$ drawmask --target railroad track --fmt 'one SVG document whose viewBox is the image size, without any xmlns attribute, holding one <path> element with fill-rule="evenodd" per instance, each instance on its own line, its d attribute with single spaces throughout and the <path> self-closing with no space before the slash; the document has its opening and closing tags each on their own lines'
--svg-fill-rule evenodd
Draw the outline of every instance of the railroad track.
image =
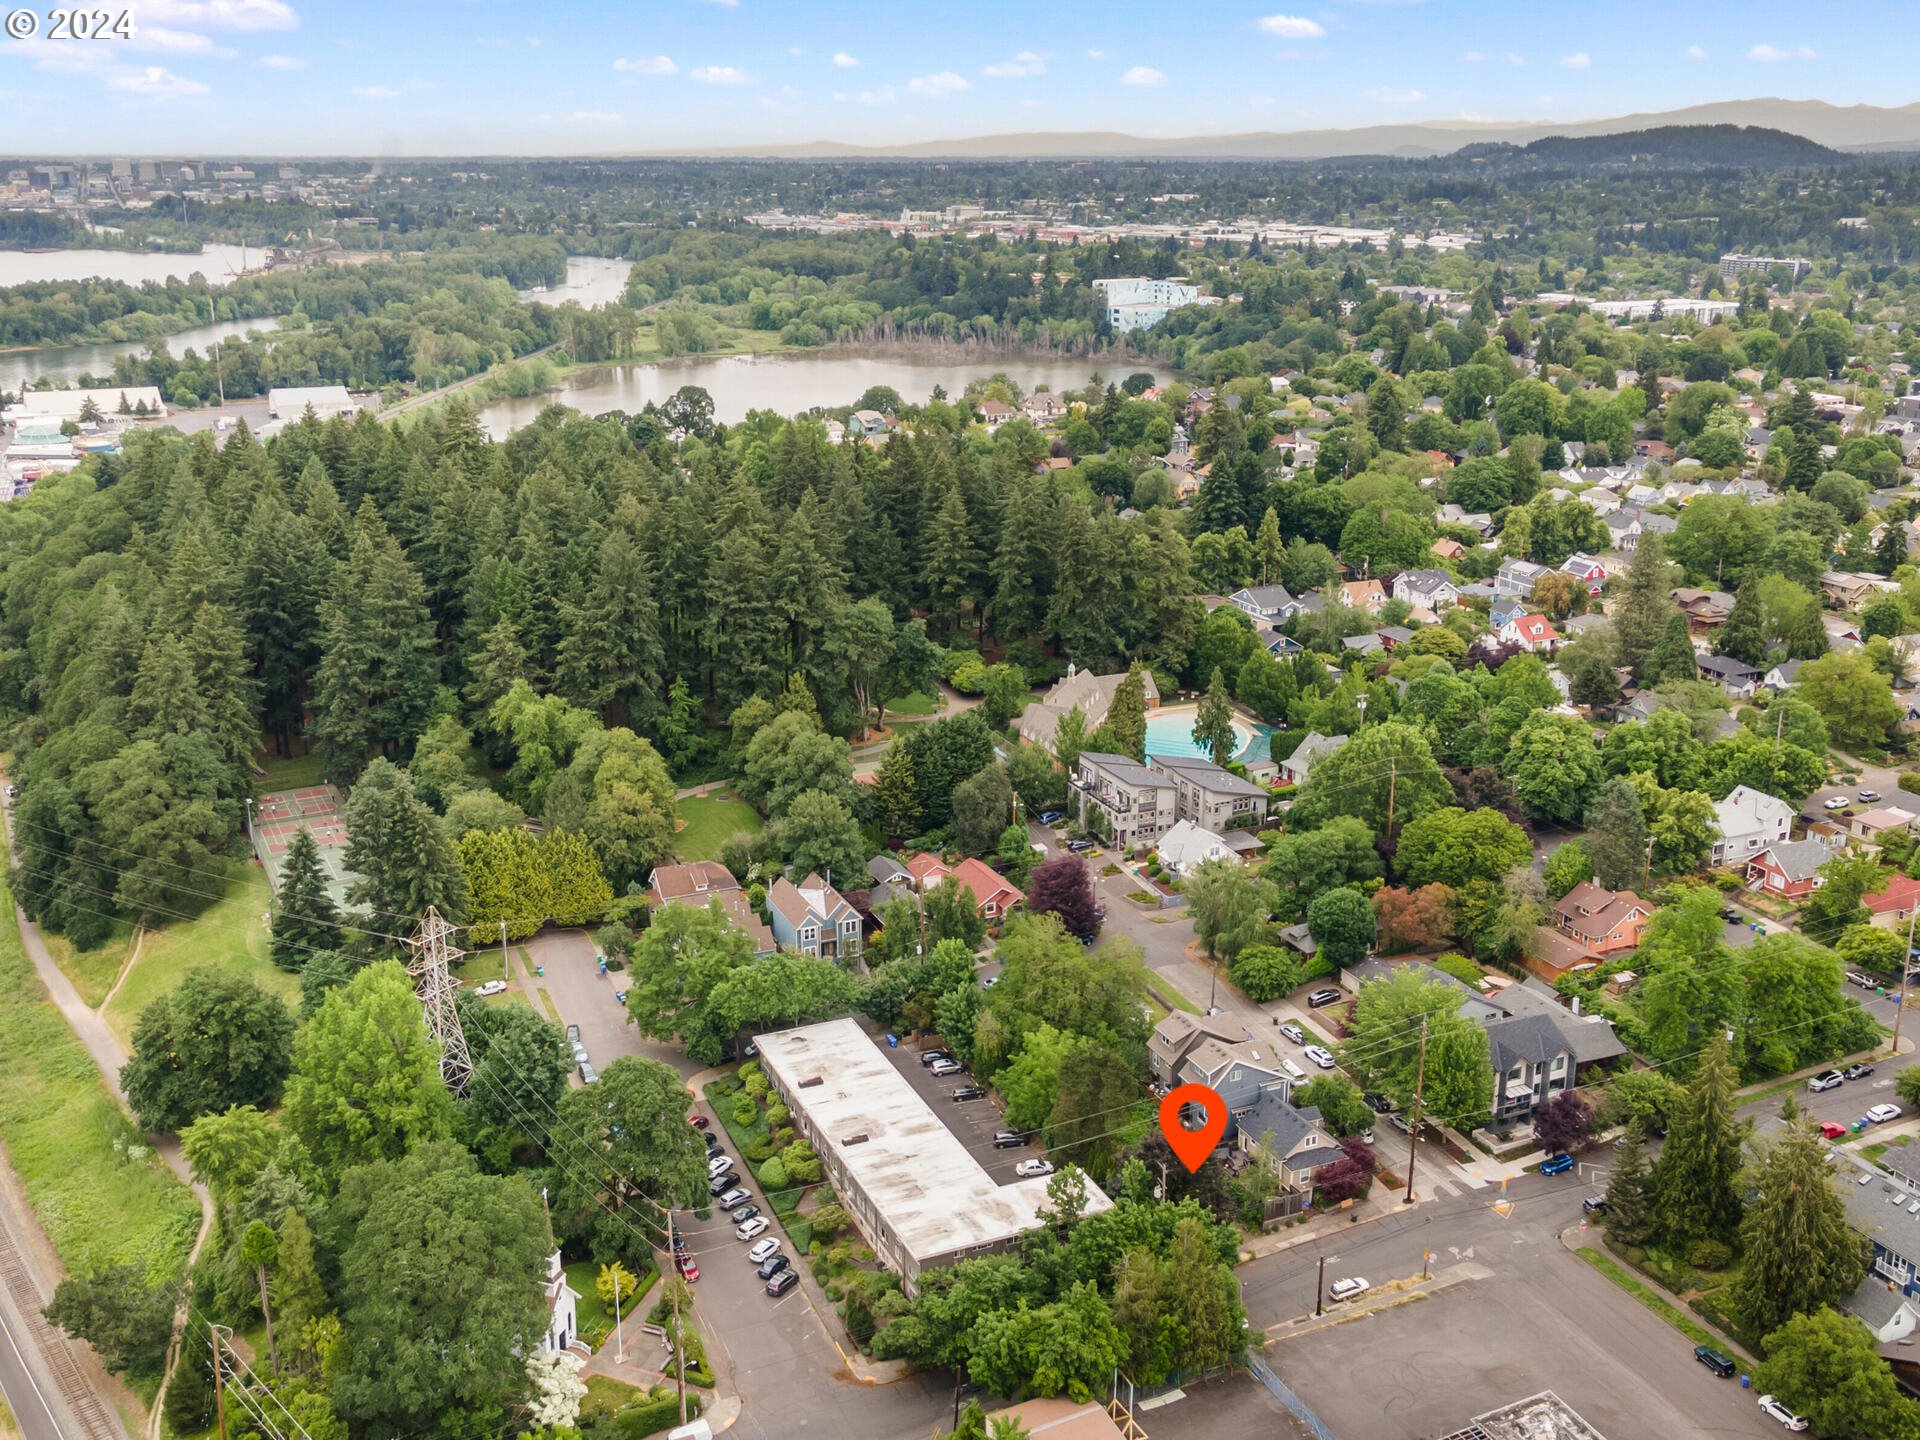
<svg viewBox="0 0 1920 1440">
<path fill-rule="evenodd" d="M 85 1440 L 126 1440 L 124 1429 L 83 1372 L 68 1338 L 44 1319 L 41 1308 L 47 1303 L 5 1223 L 0 1221 L 0 1280 L 24 1317 L 28 1338 L 39 1350 L 67 1408 Z"/>
</svg>

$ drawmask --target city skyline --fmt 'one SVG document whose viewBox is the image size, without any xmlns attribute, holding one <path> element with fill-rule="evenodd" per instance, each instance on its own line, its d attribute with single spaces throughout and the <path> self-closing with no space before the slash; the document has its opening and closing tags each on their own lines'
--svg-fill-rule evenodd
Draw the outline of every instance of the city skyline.
<svg viewBox="0 0 1920 1440">
<path fill-rule="evenodd" d="M 482 0 L 428 0 L 398 8 L 351 0 L 146 0 L 131 40 L 57 41 L 42 36 L 0 43 L 0 123 L 31 153 L 464 154 L 624 153 L 823 142 L 887 145 L 1010 133 L 1115 131 L 1150 138 L 1438 123 L 1565 123 L 1763 96 L 1897 107 L 1916 98 L 1900 47 L 1884 43 L 1901 12 L 1884 0 L 1842 0 L 1814 24 L 1803 9 L 1774 0 L 1739 5 L 1712 0 L 1685 9 L 1627 0 L 1604 14 L 1548 12 L 1510 0 L 1339 0 L 1333 4 L 1249 3 L 1187 21 L 1135 2 L 1106 7 L 1095 24 L 994 0 L 957 12 L 917 3 L 894 10 L 881 30 L 868 10 L 835 0 L 672 0 L 640 21 L 600 0 L 540 11 Z"/>
</svg>

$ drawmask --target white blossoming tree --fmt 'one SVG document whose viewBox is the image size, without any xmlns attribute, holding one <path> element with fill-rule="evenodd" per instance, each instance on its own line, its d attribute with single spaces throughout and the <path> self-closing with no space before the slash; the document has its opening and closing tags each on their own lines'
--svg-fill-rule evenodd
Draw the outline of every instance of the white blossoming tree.
<svg viewBox="0 0 1920 1440">
<path fill-rule="evenodd" d="M 587 1386 L 580 1374 L 584 1364 L 583 1358 L 570 1353 L 541 1350 L 529 1359 L 527 1368 L 532 1388 L 528 1417 L 537 1425 L 554 1429 L 574 1427 L 577 1423 L 581 1405 L 587 1393 Z"/>
</svg>

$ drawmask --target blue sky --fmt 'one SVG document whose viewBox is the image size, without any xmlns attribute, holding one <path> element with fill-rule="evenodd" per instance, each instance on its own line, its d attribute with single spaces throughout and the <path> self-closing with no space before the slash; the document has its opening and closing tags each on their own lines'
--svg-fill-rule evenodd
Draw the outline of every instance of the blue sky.
<svg viewBox="0 0 1920 1440">
<path fill-rule="evenodd" d="M 825 139 L 880 143 L 1013 131 L 1114 130 L 1157 136 L 1331 127 L 1437 119 L 1573 120 L 1760 95 L 1897 106 L 1917 100 L 1907 0 L 1618 0 L 1584 6 L 1528 0 L 1212 0 L 1190 7 L 1158 0 L 968 0 L 964 3 L 743 0 L 99 0 L 133 10 L 139 33 L 130 41 L 0 40 L 0 150 L 78 153 L 578 153 Z"/>
</svg>

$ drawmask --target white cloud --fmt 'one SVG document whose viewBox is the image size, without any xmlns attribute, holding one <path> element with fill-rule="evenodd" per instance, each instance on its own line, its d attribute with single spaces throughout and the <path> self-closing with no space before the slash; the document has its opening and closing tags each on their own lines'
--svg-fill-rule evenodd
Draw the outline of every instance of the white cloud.
<svg viewBox="0 0 1920 1440">
<path fill-rule="evenodd" d="M 620 114 L 614 112 L 598 111 L 575 111 L 570 118 L 576 121 L 595 123 L 618 123 L 622 118 Z"/>
<path fill-rule="evenodd" d="M 204 94 L 208 88 L 204 83 L 178 76 L 161 66 L 149 66 L 110 77 L 107 83 L 111 89 L 162 98 Z"/>
<path fill-rule="evenodd" d="M 907 88 L 910 92 L 925 96 L 945 96 L 969 90 L 972 86 L 965 78 L 950 70 L 926 76 L 912 78 L 907 83 Z"/>
<path fill-rule="evenodd" d="M 1418 89 L 1385 87 L 1374 87 L 1367 92 L 1369 97 L 1379 103 L 1399 105 L 1417 103 L 1425 98 L 1424 92 Z"/>
<path fill-rule="evenodd" d="M 1805 45 L 1794 47 L 1778 47 L 1763 43 L 1754 45 L 1748 52 L 1747 58 L 1752 61 L 1773 63 L 1777 62 L 1815 60 L 1818 54 L 1810 47 Z"/>
<path fill-rule="evenodd" d="M 735 67 L 711 65 L 696 68 L 689 72 L 689 78 L 697 82 L 722 86 L 741 86 L 753 83 L 752 75 Z"/>
<path fill-rule="evenodd" d="M 309 62 L 303 58 L 279 54 L 270 54 L 263 57 L 260 62 L 263 67 L 274 70 L 298 70 L 307 68 Z"/>
<path fill-rule="evenodd" d="M 1697 44 L 1687 46 L 1685 53 L 1686 57 L 1693 60 L 1703 60 L 1708 58 L 1708 52 L 1701 46 Z"/>
<path fill-rule="evenodd" d="M 1250 107 L 1262 109 L 1272 107 L 1275 102 L 1274 97 L 1264 95 L 1250 96 L 1247 103 Z"/>
<path fill-rule="evenodd" d="M 1484 52 L 1476 51 L 1469 51 L 1461 54 L 1460 59 L 1461 63 L 1476 64 L 1485 62 L 1488 57 Z"/>
<path fill-rule="evenodd" d="M 856 68 L 860 63 L 858 59 L 845 51 L 839 51 L 832 56 L 832 64 L 839 68 Z"/>
<path fill-rule="evenodd" d="M 299 24 L 297 13 L 285 0 L 143 0 L 138 12 L 139 26 L 176 24 L 184 27 L 253 31 L 295 29 Z"/>
<path fill-rule="evenodd" d="M 216 51 L 211 37 L 199 33 L 154 26 L 139 26 L 131 43 L 137 48 L 183 54 L 207 54 Z M 223 48 L 218 53 L 224 58 L 232 58 L 235 52 Z"/>
<path fill-rule="evenodd" d="M 1563 68 L 1582 71 L 1589 70 L 1592 64 L 1590 56 L 1585 52 L 1578 52 L 1562 57 L 1559 63 Z"/>
<path fill-rule="evenodd" d="M 740 0 L 708 0 L 708 2 L 724 8 L 737 8 Z"/>
<path fill-rule="evenodd" d="M 1261 30 L 1272 35 L 1288 39 L 1318 38 L 1325 35 L 1324 27 L 1309 18 L 1282 14 L 1275 14 L 1259 19 L 1256 23 Z"/>
<path fill-rule="evenodd" d="M 372 85 L 354 88 L 352 93 L 362 98 L 371 99 L 392 99 L 410 93 L 437 88 L 437 81 L 411 77 L 400 85 Z"/>
<path fill-rule="evenodd" d="M 613 67 L 617 72 L 656 76 L 669 76 L 678 73 L 678 67 L 672 59 L 664 55 L 635 59 L 620 56 L 613 63 Z"/>
<path fill-rule="evenodd" d="M 1165 85 L 1166 81 L 1164 73 L 1157 69 L 1146 66 L 1134 66 L 1126 71 L 1120 78 L 1120 83 L 1131 86 L 1154 87 Z"/>
<path fill-rule="evenodd" d="M 984 67 L 982 73 L 991 78 L 1015 78 L 1044 75 L 1046 69 L 1043 57 L 1033 51 L 1021 51 L 1009 60 Z"/>
<path fill-rule="evenodd" d="M 1519 67 L 1524 66 L 1525 62 L 1524 58 L 1516 53 L 1510 51 L 1506 53 L 1506 58 L 1512 66 Z"/>
<path fill-rule="evenodd" d="M 1108 57 L 1106 51 L 1098 49 L 1091 49 L 1087 51 L 1087 57 L 1094 60 L 1102 60 Z"/>
<path fill-rule="evenodd" d="M 898 96 L 892 86 L 886 86 L 878 89 L 858 92 L 835 92 L 833 98 L 836 103 L 853 103 L 869 106 L 891 105 L 897 103 Z"/>
</svg>

